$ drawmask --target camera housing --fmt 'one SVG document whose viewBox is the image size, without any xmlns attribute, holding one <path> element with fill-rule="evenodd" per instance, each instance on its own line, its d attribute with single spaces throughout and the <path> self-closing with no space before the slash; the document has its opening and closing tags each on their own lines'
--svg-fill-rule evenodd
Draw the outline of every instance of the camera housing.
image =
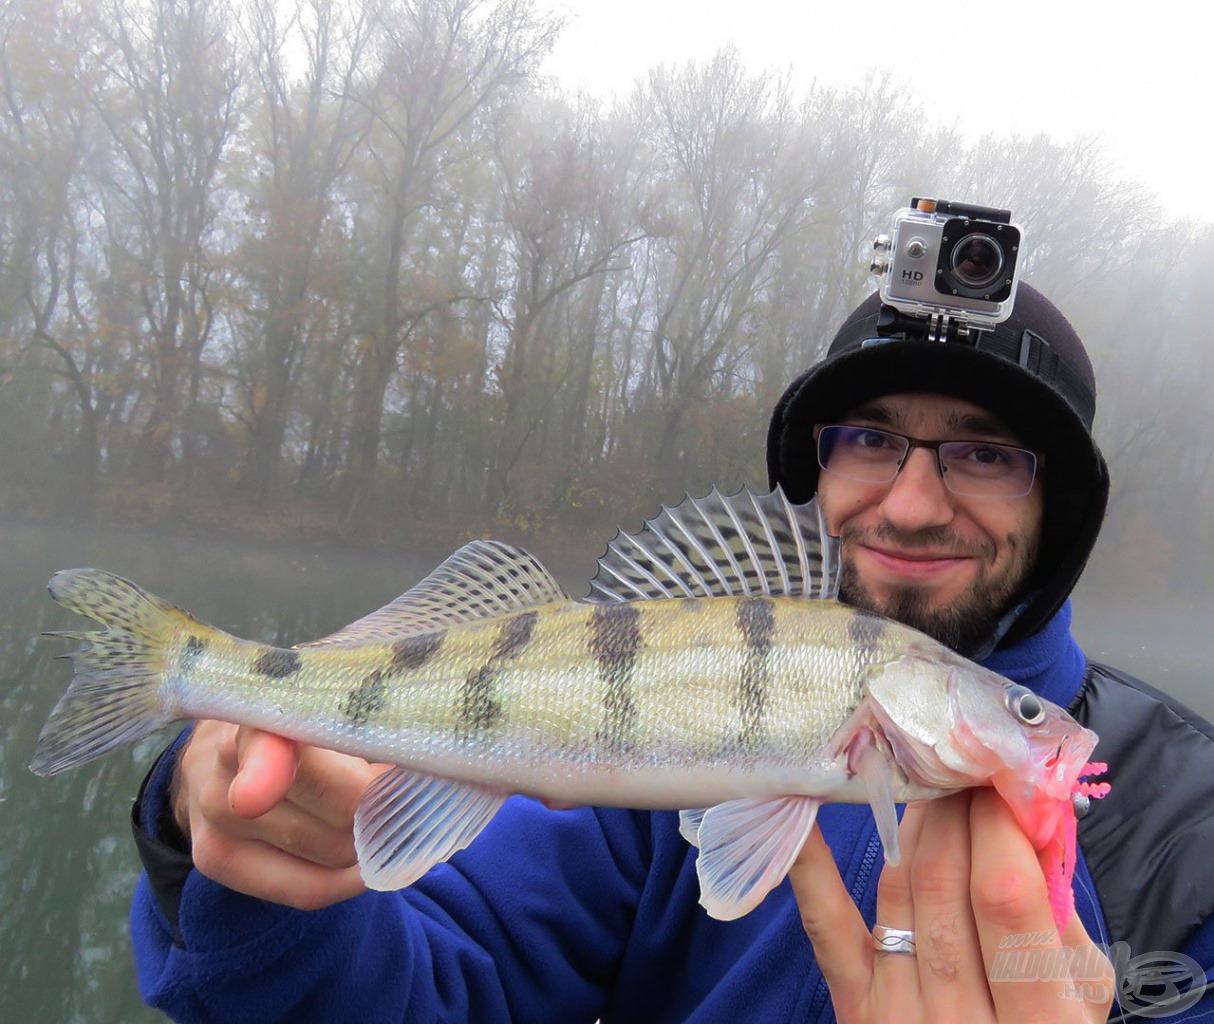
<svg viewBox="0 0 1214 1024">
<path fill-rule="evenodd" d="M 891 235 L 882 235 L 874 242 L 873 273 L 881 277 L 880 293 L 883 303 L 917 318 L 941 318 L 980 330 L 1005 320 L 1011 313 L 1019 277 L 1019 257 L 1023 235 L 1021 227 L 1012 223 L 1010 211 L 925 198 L 912 198 L 911 205 L 895 214 Z"/>
</svg>

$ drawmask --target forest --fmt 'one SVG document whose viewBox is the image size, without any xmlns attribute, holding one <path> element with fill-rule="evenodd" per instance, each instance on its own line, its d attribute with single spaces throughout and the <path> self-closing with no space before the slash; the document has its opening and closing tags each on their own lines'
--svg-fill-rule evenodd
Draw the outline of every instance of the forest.
<svg viewBox="0 0 1214 1024">
<path fill-rule="evenodd" d="M 658 67 L 611 101 L 566 92 L 539 70 L 562 25 L 520 0 L 2 0 L 0 25 L 0 521 L 47 517 L 325 537 L 375 545 L 443 531 L 608 531 L 690 491 L 762 485 L 767 414 L 788 381 L 820 356 L 842 317 L 875 286 L 866 271 L 870 242 L 914 194 L 1008 207 L 1027 234 L 1025 276 L 1067 312 L 1092 351 L 1101 388 L 1096 432 L 1116 481 L 1105 558 L 1175 592 L 1203 586 L 1214 541 L 1214 444 L 1205 438 L 1214 370 L 1214 226 L 1165 217 L 1155 196 L 1108 164 L 1096 139 L 1010 136 L 993 120 L 979 138 L 937 121 L 896 78 L 873 75 L 856 87 L 796 93 L 778 74 L 748 71 L 730 49 L 701 64 Z"/>
</svg>

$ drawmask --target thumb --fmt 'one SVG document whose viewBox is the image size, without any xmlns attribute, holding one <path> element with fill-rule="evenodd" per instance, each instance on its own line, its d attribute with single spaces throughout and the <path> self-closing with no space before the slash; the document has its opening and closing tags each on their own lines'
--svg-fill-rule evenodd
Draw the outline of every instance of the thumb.
<svg viewBox="0 0 1214 1024">
<path fill-rule="evenodd" d="M 299 762 L 299 744 L 279 736 L 247 727 L 241 727 L 237 735 L 238 769 L 229 789 L 229 802 L 234 813 L 244 818 L 255 818 L 263 815 L 283 799 L 293 783 Z"/>
</svg>

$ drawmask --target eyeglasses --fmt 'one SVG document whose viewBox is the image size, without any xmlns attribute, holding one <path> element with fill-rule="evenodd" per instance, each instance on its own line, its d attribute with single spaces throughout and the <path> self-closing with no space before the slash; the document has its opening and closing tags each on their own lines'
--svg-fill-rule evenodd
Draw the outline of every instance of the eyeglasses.
<svg viewBox="0 0 1214 1024">
<path fill-rule="evenodd" d="M 827 472 L 858 481 L 882 484 L 892 482 L 903 468 L 911 450 L 918 447 L 933 450 L 942 480 L 949 491 L 965 496 L 1011 498 L 1023 496 L 1030 491 L 1037 473 L 1039 458 L 1033 451 L 994 442 L 972 440 L 926 441 L 871 427 L 842 425 L 820 425 L 815 428 L 819 466 Z"/>
</svg>

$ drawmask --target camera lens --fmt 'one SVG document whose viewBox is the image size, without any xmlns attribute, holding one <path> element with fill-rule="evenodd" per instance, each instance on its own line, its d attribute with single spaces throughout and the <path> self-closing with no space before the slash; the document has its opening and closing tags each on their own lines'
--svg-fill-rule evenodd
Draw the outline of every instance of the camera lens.
<svg viewBox="0 0 1214 1024">
<path fill-rule="evenodd" d="M 966 288 L 981 289 L 993 283 L 1001 274 L 1005 262 L 1003 248 L 987 234 L 975 233 L 966 236 L 956 245 L 951 254 L 951 270 L 957 282 Z"/>
</svg>

